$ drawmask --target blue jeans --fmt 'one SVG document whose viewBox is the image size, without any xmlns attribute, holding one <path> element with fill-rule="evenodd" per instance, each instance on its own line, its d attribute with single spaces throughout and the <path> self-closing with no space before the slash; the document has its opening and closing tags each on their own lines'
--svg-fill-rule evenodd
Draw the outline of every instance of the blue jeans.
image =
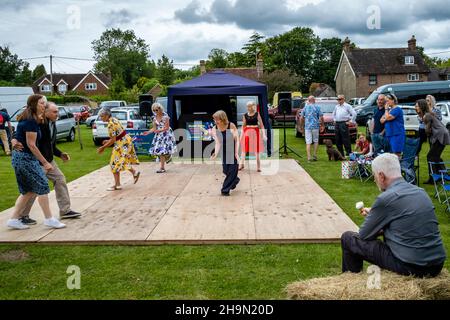
<svg viewBox="0 0 450 320">
<path fill-rule="evenodd" d="M 373 147 L 374 147 L 374 153 L 377 154 L 384 152 L 388 152 L 390 151 L 389 144 L 387 140 L 384 136 L 379 133 L 375 133 L 371 135 Z"/>
</svg>

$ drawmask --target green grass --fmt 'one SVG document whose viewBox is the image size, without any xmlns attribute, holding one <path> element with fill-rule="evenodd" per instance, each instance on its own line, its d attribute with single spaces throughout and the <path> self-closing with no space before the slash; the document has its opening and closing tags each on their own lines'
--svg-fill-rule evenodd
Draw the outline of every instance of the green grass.
<svg viewBox="0 0 450 320">
<path fill-rule="evenodd" d="M 90 246 L 0 245 L 0 254 L 12 250 L 22 250 L 28 254 L 28 258 L 22 261 L 10 262 L 0 261 L 0 299 L 285 299 L 283 288 L 293 281 L 336 274 L 340 272 L 341 252 L 339 244 L 299 244 L 295 245 L 250 245 L 161 246 L 139 247 L 115 246 Z M 319 150 L 319 163 L 307 163 L 304 140 L 293 137 L 293 130 L 288 130 L 288 145 L 305 157 L 298 161 L 358 225 L 363 221 L 353 206 L 358 200 L 370 205 L 379 193 L 373 182 L 364 183 L 355 179 L 343 181 L 340 177 L 340 163 L 328 162 L 323 145 Z M 78 143 L 61 143 L 59 148 L 71 154 L 72 162 L 60 165 L 69 182 L 103 166 L 108 162 L 109 154 L 96 155 L 89 130 L 82 128 L 84 147 L 82 152 Z M 0 157 L 0 176 L 1 186 L 0 211 L 13 206 L 18 192 L 9 158 L 2 155 Z M 444 207 L 435 201 L 436 211 L 447 252 L 450 246 L 450 214 L 445 212 Z M 67 277 L 66 270 L 71 264 L 81 267 L 81 290 L 68 290 L 66 286 Z M 425 145 L 422 154 L 421 180 L 426 179 L 425 157 L 429 145 Z M 449 160 L 450 152 L 446 150 L 443 157 Z M 431 196 L 433 187 L 427 186 L 426 190 Z M 139 157 L 145 161 L 148 157 Z"/>
</svg>

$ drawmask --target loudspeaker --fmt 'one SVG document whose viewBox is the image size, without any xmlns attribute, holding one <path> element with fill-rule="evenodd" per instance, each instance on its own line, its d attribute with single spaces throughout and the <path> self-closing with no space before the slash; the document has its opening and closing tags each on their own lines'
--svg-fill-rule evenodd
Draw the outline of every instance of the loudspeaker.
<svg viewBox="0 0 450 320">
<path fill-rule="evenodd" d="M 139 96 L 139 112 L 141 116 L 146 116 L 150 117 L 154 115 L 153 114 L 151 108 L 153 103 L 153 99 L 152 95 L 146 94 L 144 94 Z"/>
<path fill-rule="evenodd" d="M 292 110 L 292 93 L 290 92 L 280 92 L 278 95 L 279 99 L 278 112 L 280 114 L 291 114 Z"/>
<path fill-rule="evenodd" d="M 290 99 L 282 99 L 279 101 L 278 112 L 279 114 L 283 114 L 290 115 L 292 112 L 292 100 Z"/>
</svg>

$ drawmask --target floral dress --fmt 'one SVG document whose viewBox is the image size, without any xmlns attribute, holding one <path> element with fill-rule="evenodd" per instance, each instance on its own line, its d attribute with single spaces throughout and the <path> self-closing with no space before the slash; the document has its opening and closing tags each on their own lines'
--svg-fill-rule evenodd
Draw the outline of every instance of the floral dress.
<svg viewBox="0 0 450 320">
<path fill-rule="evenodd" d="M 176 142 L 172 129 L 169 126 L 169 130 L 167 131 L 156 133 L 153 140 L 152 145 L 149 151 L 150 154 L 155 156 L 168 155 L 174 154 L 177 151 Z M 166 124 L 171 120 L 165 112 L 161 120 L 162 121 L 158 121 L 155 115 L 152 119 L 156 125 L 156 129 L 160 130 L 164 129 Z"/>
<path fill-rule="evenodd" d="M 140 163 L 137 157 L 132 139 L 128 134 L 126 134 L 117 140 L 116 141 L 113 147 L 113 150 L 111 155 L 110 166 L 113 173 L 117 173 L 131 169 L 131 165 Z M 120 121 L 115 118 L 111 117 L 108 124 L 108 130 L 110 138 L 117 137 L 123 135 L 124 129 Z"/>
</svg>

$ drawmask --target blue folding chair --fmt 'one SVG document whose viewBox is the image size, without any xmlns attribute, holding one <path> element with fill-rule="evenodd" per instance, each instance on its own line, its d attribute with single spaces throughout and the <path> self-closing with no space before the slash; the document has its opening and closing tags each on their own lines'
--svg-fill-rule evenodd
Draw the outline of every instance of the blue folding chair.
<svg viewBox="0 0 450 320">
<path fill-rule="evenodd" d="M 420 170 L 420 166 L 419 157 L 417 156 L 417 152 L 420 143 L 420 139 L 410 138 L 406 138 L 402 157 L 400 161 L 401 168 L 402 174 L 407 182 L 411 184 L 418 185 L 419 183 Z"/>
<path fill-rule="evenodd" d="M 449 206 L 448 202 L 448 198 L 446 192 L 450 190 L 450 185 L 446 183 L 450 180 L 449 170 L 447 166 L 450 162 L 430 162 L 428 163 L 430 170 L 430 174 L 435 189 L 435 193 L 434 197 L 437 198 L 440 203 L 447 203 L 447 207 Z M 445 199 L 443 202 L 441 199 L 441 195 L 445 195 Z"/>
</svg>

